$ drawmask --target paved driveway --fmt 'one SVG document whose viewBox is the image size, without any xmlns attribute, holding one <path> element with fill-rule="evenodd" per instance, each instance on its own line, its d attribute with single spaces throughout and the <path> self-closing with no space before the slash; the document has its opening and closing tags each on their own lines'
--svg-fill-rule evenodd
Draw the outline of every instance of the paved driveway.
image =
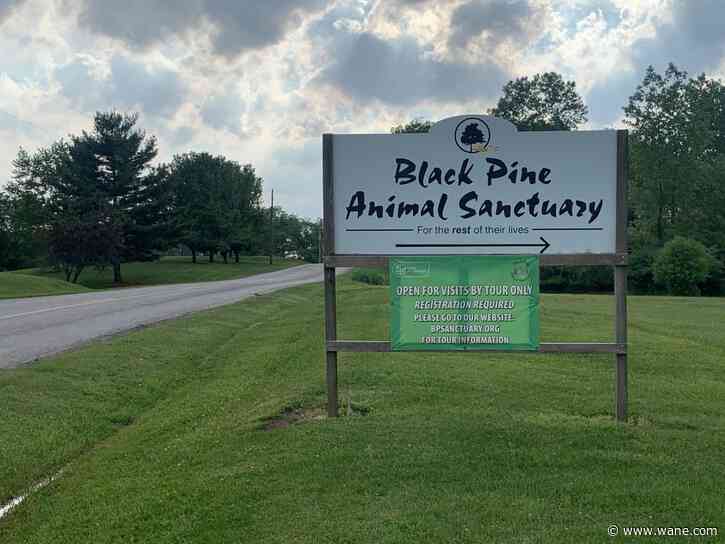
<svg viewBox="0 0 725 544">
<path fill-rule="evenodd" d="M 0 368 L 8 368 L 85 343 L 95 338 L 112 334 L 197 311 L 232 303 L 255 294 L 269 292 L 297 285 L 323 281 L 323 269 L 321 265 L 303 265 L 279 271 L 226 281 L 133 288 L 68 295 L 20 299 L 0 300 Z"/>
</svg>

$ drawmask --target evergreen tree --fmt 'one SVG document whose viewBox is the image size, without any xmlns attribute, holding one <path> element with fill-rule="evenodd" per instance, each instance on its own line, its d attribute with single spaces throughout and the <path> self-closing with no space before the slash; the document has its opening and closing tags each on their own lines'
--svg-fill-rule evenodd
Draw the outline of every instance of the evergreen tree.
<svg viewBox="0 0 725 544">
<path fill-rule="evenodd" d="M 48 252 L 58 265 L 65 268 L 69 279 L 77 278 L 83 268 L 90 265 L 99 266 L 112 265 L 115 283 L 121 283 L 121 263 L 125 260 L 134 260 L 163 246 L 163 228 L 170 209 L 165 205 L 168 181 L 164 170 L 151 168 L 151 162 L 157 154 L 156 140 L 135 127 L 138 118 L 135 114 L 105 113 L 100 112 L 95 115 L 92 131 L 60 141 L 31 155 L 21 149 L 14 165 L 14 179 L 7 190 L 16 203 L 23 203 L 26 215 L 36 231 L 45 232 L 49 243 Z"/>
</svg>

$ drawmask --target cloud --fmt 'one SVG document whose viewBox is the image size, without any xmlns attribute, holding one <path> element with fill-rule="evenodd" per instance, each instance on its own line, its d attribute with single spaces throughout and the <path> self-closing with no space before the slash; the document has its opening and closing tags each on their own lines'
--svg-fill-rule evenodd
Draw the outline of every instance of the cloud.
<svg viewBox="0 0 725 544">
<path fill-rule="evenodd" d="M 239 96 L 231 94 L 215 96 L 210 97 L 203 105 L 200 112 L 203 122 L 213 128 L 219 130 L 225 129 L 234 134 L 242 136 L 241 118 L 244 112 L 243 104 Z"/>
<path fill-rule="evenodd" d="M 2 22 L 5 18 L 9 16 L 12 10 L 26 1 L 24 0 L 0 0 L 0 22 Z"/>
<path fill-rule="evenodd" d="M 692 42 L 702 46 L 722 47 L 725 42 L 725 4 L 720 0 L 700 0 L 696 1 L 686 0 L 675 0 L 673 7 L 674 24 L 677 28 L 677 33 L 685 36 Z"/>
<path fill-rule="evenodd" d="M 258 0 L 126 0 L 122 2 L 99 0 L 86 0 L 79 19 L 81 25 L 96 33 L 119 39 L 132 46 L 144 48 L 175 35 L 182 35 L 191 31 L 204 31 L 203 24 L 208 23 L 214 27 L 210 40 L 216 53 L 229 57 L 233 57 L 245 51 L 257 49 L 279 42 L 289 30 L 298 27 L 305 14 L 312 13 L 324 7 L 325 0 L 277 0 L 262 2 Z"/>
<path fill-rule="evenodd" d="M 320 132 L 387 132 L 391 126 L 420 116 L 434 120 L 467 111 L 485 111 L 500 96 L 502 84 L 515 77 L 553 70 L 576 82 L 590 109 L 590 128 L 618 125 L 623 107 L 650 62 L 661 71 L 669 59 L 692 73 L 705 69 L 713 78 L 725 75 L 725 0 L 417 0 L 0 0 L 0 50 L 0 127 L 5 143 L 0 152 L 0 186 L 5 179 L 18 144 L 30 149 L 87 128 L 94 110 L 139 110 L 143 127 L 160 138 L 160 160 L 168 160 L 173 153 L 204 148 L 244 162 L 251 160 L 289 210 L 311 216 L 319 215 Z"/>
<path fill-rule="evenodd" d="M 617 6 L 614 0 L 567 0 L 557 5 L 557 11 L 562 18 L 565 25 L 570 31 L 575 31 L 578 24 L 585 19 L 593 14 L 602 18 L 605 22 L 607 27 L 613 28 L 619 25 L 622 20 L 623 10 Z"/>
<path fill-rule="evenodd" d="M 61 87 L 61 93 L 68 98 L 74 106 L 84 111 L 90 111 L 98 109 L 139 109 L 149 115 L 168 117 L 173 116 L 187 98 L 187 89 L 177 72 L 161 67 L 152 67 L 124 55 L 117 54 L 111 58 L 107 67 L 100 61 L 88 56 L 80 56 L 55 70 L 55 76 Z M 105 76 L 101 75 L 104 69 L 110 73 Z"/>
<path fill-rule="evenodd" d="M 32 135 L 36 127 L 32 123 L 25 121 L 10 113 L 0 109 L 0 130 L 3 130 L 18 134 L 22 134 L 28 136 Z"/>
<path fill-rule="evenodd" d="M 353 33 L 362 30 L 364 21 L 369 11 L 369 6 L 355 2 L 347 1 L 338 3 L 310 22 L 308 30 L 309 38 L 316 39 L 333 36 L 339 31 L 348 32 Z"/>
<path fill-rule="evenodd" d="M 589 122 L 595 126 L 613 127 L 624 115 L 623 109 L 627 104 L 630 96 L 634 94 L 637 85 L 642 79 L 644 75 L 644 69 L 630 70 L 624 69 L 602 81 L 597 82 L 586 95 L 585 100 L 589 109 Z"/>
<path fill-rule="evenodd" d="M 92 75 L 92 69 L 90 60 L 84 56 L 78 56 L 69 62 L 58 67 L 55 71 L 55 79 L 60 85 L 60 92 L 64 96 L 76 107 L 84 111 L 90 111 L 102 107 L 102 103 L 100 87 L 104 83 Z"/>
<path fill-rule="evenodd" d="M 192 141 L 195 135 L 195 130 L 191 127 L 187 126 L 183 126 L 170 131 L 169 137 L 170 143 L 175 147 L 181 147 L 186 145 Z"/>
<path fill-rule="evenodd" d="M 124 108 L 139 108 L 149 114 L 169 117 L 173 115 L 186 100 L 186 88 L 177 72 L 162 67 L 150 67 L 123 55 L 116 55 L 110 60 L 111 74 L 109 83 L 108 98 L 114 104 L 118 104 Z"/>
<path fill-rule="evenodd" d="M 641 39 L 633 45 L 633 55 L 635 62 L 641 65 L 656 64 L 664 65 L 671 61 L 690 72 L 716 69 L 722 63 L 725 52 L 725 3 L 721 0 L 672 0 L 671 21 L 661 21 L 657 24 L 655 36 Z"/>
<path fill-rule="evenodd" d="M 280 205 L 285 209 L 312 218 L 320 216 L 319 209 L 322 201 L 321 166 L 321 139 L 317 137 L 298 141 L 293 145 L 275 146 L 272 153 L 259 165 L 258 173 L 265 178 L 265 198 L 269 193 L 270 188 L 275 190 L 275 203 Z M 295 184 L 290 184 L 288 180 L 295 180 Z"/>
<path fill-rule="evenodd" d="M 473 40 L 483 38 L 485 44 L 489 44 L 494 47 L 504 41 L 528 42 L 530 21 L 536 13 L 527 0 L 470 0 L 454 9 L 451 16 L 451 23 L 452 31 L 449 38 L 449 45 L 461 48 L 465 48 Z"/>
<path fill-rule="evenodd" d="M 347 45 L 339 44 L 335 59 L 322 73 L 318 82 L 332 85 L 359 102 L 379 101 L 395 105 L 412 105 L 425 100 L 464 101 L 472 97 L 483 98 L 498 93 L 505 78 L 503 71 L 493 63 L 474 63 L 452 62 L 434 59 L 412 39 L 384 40 L 370 33 L 363 33 L 353 36 Z"/>
</svg>

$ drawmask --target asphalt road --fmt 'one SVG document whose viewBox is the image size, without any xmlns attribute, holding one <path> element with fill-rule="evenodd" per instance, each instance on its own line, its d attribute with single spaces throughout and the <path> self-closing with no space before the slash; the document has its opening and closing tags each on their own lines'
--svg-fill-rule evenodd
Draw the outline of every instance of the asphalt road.
<svg viewBox="0 0 725 544">
<path fill-rule="evenodd" d="M 323 281 L 323 269 L 321 265 L 303 265 L 279 271 L 226 281 L 134 288 L 59 296 L 0 300 L 0 368 L 12 368 L 35 359 L 75 347 L 94 339 L 197 311 L 232 303 L 247 297 L 298 285 Z"/>
</svg>

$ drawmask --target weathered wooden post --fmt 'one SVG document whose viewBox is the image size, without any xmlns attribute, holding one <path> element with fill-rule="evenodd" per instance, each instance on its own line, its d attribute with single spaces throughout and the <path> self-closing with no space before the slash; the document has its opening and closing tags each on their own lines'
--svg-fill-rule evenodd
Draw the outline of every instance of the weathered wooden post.
<svg viewBox="0 0 725 544">
<path fill-rule="evenodd" d="M 331 349 L 331 343 L 336 341 L 337 337 L 336 316 L 336 282 L 335 267 L 333 263 L 328 264 L 327 260 L 323 258 L 324 264 L 325 320 L 326 378 L 327 390 L 327 412 L 329 417 L 338 417 L 337 364 L 337 351 Z M 323 200 L 324 232 L 323 236 L 325 257 L 334 255 L 334 213 L 333 202 L 334 198 L 333 173 L 333 136 L 326 133 L 323 137 Z"/>
<path fill-rule="evenodd" d="M 620 129 L 617 133 L 617 201 L 616 251 L 618 259 L 614 267 L 614 272 L 616 307 L 616 343 L 620 346 L 616 356 L 616 404 L 615 411 L 617 420 L 621 422 L 627 420 L 628 406 L 627 331 L 627 306 L 626 302 L 628 262 L 627 224 L 628 148 L 628 132 Z"/>
</svg>

